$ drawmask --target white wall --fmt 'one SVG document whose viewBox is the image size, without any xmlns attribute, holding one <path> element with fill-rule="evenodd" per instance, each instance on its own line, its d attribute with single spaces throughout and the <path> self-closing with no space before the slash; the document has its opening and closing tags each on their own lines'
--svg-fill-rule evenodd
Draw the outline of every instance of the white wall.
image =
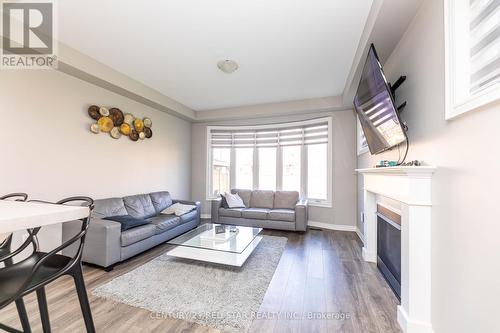
<svg viewBox="0 0 500 333">
<path fill-rule="evenodd" d="M 311 114 L 299 116 L 287 116 L 259 119 L 226 121 L 207 123 L 192 123 L 192 199 L 202 201 L 202 214 L 210 214 L 210 201 L 206 201 L 206 168 L 207 162 L 206 129 L 207 125 L 252 125 L 295 121 L 328 116 L 333 118 L 333 208 L 310 207 L 309 214 L 309 220 L 334 225 L 345 225 L 353 227 L 356 225 L 356 176 L 354 172 L 356 161 L 356 133 L 355 115 L 352 111 L 337 111 L 324 113 Z"/>
<path fill-rule="evenodd" d="M 500 332 L 500 322 L 498 318 L 498 302 L 500 298 L 500 259 L 499 242 L 500 226 L 498 219 L 500 208 L 498 204 L 500 181 L 495 172 L 500 169 L 498 125 L 500 121 L 500 104 L 492 105 L 450 121 L 445 121 L 444 100 L 445 87 L 443 1 L 426 0 L 404 36 L 384 67 L 389 80 L 394 81 L 401 74 L 407 74 L 407 80 L 398 92 L 400 101 L 407 100 L 408 105 L 403 114 L 403 119 L 408 121 L 410 144 L 409 160 L 417 159 L 438 167 L 433 183 L 432 248 L 432 322 L 435 333 Z M 358 167 L 369 167 L 381 159 L 397 159 L 397 151 L 374 156 L 365 153 L 358 160 Z M 360 182 L 358 196 L 362 195 Z"/>
<path fill-rule="evenodd" d="M 189 199 L 190 195 L 191 135 L 190 123 L 57 71 L 49 70 L 6 70 L 0 72 L 0 117 L 2 121 L 0 147 L 0 193 L 26 192 L 33 198 L 54 201 L 68 196 L 87 195 L 96 199 L 162 190 L 169 190 L 174 197 Z M 147 116 L 153 120 L 153 138 L 134 143 L 125 136 L 116 141 L 106 134 L 93 135 L 88 129 L 93 120 L 87 115 L 87 107 L 92 104 L 118 107 L 123 111 L 142 117 Z M 41 244 L 49 247 L 60 242 L 61 237 L 60 226 L 45 229 L 41 239 Z"/>
</svg>

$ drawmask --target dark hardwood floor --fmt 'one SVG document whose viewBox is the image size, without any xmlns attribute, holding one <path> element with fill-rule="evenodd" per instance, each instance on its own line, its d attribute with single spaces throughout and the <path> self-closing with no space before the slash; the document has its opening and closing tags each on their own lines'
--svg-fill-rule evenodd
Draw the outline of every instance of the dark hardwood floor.
<svg viewBox="0 0 500 333">
<path fill-rule="evenodd" d="M 365 263 L 361 257 L 361 242 L 355 233 L 347 232 L 312 230 L 305 233 L 286 232 L 266 230 L 263 234 L 288 237 L 288 242 L 254 323 L 250 332 L 378 332 L 382 333 L 401 332 L 396 321 L 396 310 L 397 300 L 374 264 Z M 184 321 L 165 318 L 154 318 L 149 311 L 95 297 L 89 292 L 94 288 L 141 265 L 168 250 L 170 245 L 161 245 L 115 267 L 114 271 L 107 273 L 97 268 L 85 266 L 84 273 L 97 332 L 220 332 L 217 330 Z M 50 316 L 53 332 L 85 332 L 84 325 L 73 283 L 70 278 L 62 278 L 49 286 L 47 291 Z M 36 299 L 33 294 L 25 298 L 33 332 L 41 332 L 41 326 Z M 0 322 L 20 328 L 14 305 L 0 310 Z"/>
</svg>

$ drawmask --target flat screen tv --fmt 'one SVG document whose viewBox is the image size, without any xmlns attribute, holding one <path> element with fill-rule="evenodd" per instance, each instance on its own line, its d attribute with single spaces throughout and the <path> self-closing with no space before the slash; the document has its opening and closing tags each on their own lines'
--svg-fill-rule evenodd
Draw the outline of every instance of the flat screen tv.
<svg viewBox="0 0 500 333">
<path fill-rule="evenodd" d="M 354 105 L 371 154 L 378 154 L 399 144 L 406 141 L 406 133 L 400 120 L 391 89 L 386 79 L 374 46 L 372 43 L 364 67 L 356 95 L 354 99 Z"/>
</svg>

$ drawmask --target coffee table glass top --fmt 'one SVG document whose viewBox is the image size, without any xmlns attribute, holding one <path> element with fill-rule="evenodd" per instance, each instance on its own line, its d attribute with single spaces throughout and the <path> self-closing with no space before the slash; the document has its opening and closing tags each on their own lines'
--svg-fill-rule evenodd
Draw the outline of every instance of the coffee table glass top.
<svg viewBox="0 0 500 333">
<path fill-rule="evenodd" d="M 177 245 L 198 248 L 237 253 L 242 253 L 249 244 L 255 239 L 262 229 L 260 228 L 233 226 L 226 225 L 224 233 L 216 233 L 216 227 L 223 226 L 225 225 L 206 223 L 190 231 L 167 242 L 167 243 Z M 233 227 L 234 231 L 229 230 Z"/>
</svg>

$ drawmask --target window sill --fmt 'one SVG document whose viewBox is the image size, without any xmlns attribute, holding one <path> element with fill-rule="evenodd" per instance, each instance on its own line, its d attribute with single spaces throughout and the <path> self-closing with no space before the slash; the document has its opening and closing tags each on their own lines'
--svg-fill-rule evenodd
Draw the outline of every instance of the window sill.
<svg viewBox="0 0 500 333">
<path fill-rule="evenodd" d="M 500 92 L 497 85 L 487 90 L 480 94 L 471 97 L 465 101 L 459 104 L 451 105 L 449 107 L 446 111 L 446 120 L 450 120 L 462 114 L 482 108 L 499 101 L 500 99 Z"/>
</svg>

